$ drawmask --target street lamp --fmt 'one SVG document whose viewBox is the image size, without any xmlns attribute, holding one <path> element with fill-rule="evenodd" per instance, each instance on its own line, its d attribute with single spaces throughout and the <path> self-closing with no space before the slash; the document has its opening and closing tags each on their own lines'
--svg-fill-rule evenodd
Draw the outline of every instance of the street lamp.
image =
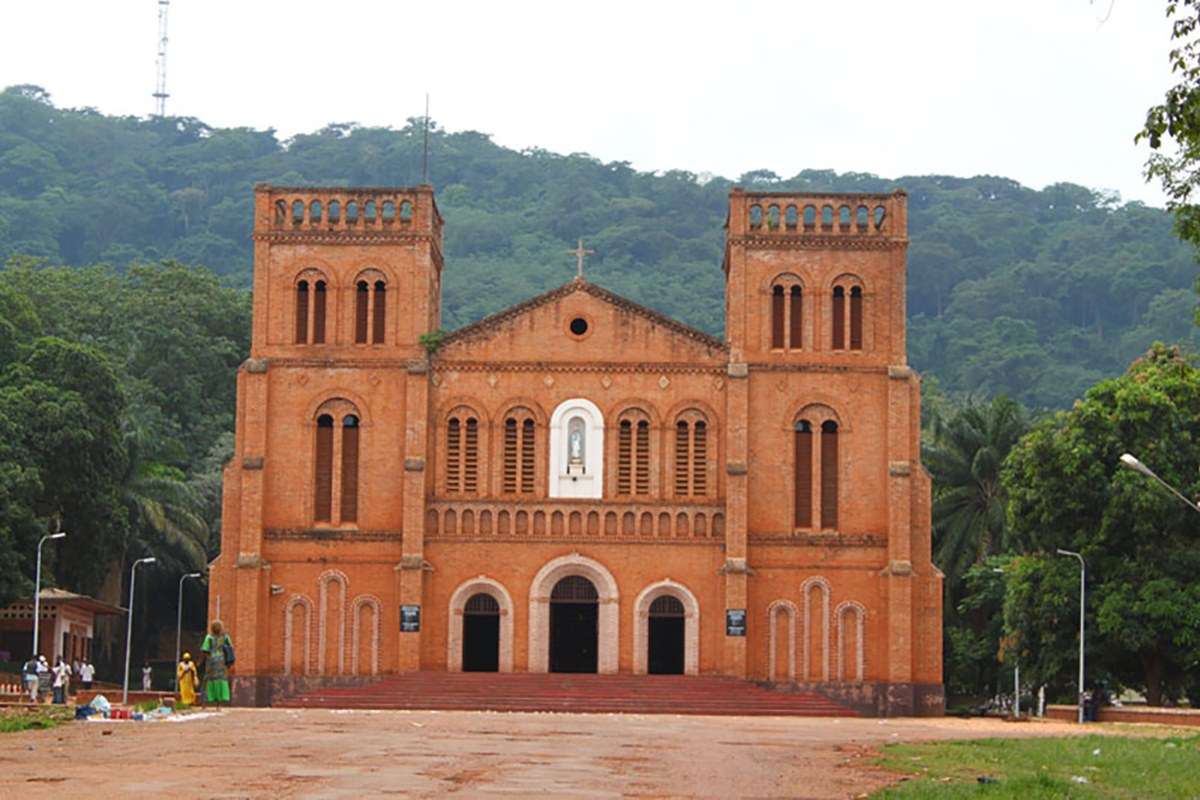
<svg viewBox="0 0 1200 800">
<path fill-rule="evenodd" d="M 1080 562 L 1080 615 L 1078 693 L 1078 722 L 1082 724 L 1084 720 L 1084 645 L 1085 623 L 1085 577 L 1086 567 L 1084 559 L 1079 553 L 1058 548 L 1056 552 L 1061 555 L 1074 557 Z"/>
<path fill-rule="evenodd" d="M 1133 455 L 1129 453 L 1123 453 L 1120 458 L 1121 466 L 1151 478 L 1159 483 L 1187 505 L 1194 511 L 1200 512 L 1200 504 L 1191 501 L 1179 491 L 1160 477 Z"/>
<path fill-rule="evenodd" d="M 134 602 L 134 593 L 137 567 L 144 563 L 148 564 L 157 561 L 153 556 L 134 560 L 131 569 L 131 576 L 128 614 L 125 662 L 122 705 L 128 705 L 128 690 L 131 650 L 132 626 Z"/>
<path fill-rule="evenodd" d="M 1019 663 L 1014 663 L 1014 717 L 1019 720 L 1020 718 L 1020 688 Z M 992 572 L 1004 575 L 1007 570 L 1000 568 L 993 568 Z"/>
<path fill-rule="evenodd" d="M 35 587 L 35 601 L 33 627 L 33 655 L 35 659 L 39 654 L 40 593 L 40 580 L 42 557 L 42 547 L 46 541 L 64 538 L 67 534 L 61 531 L 44 536 L 40 539 L 37 548 Z"/>
<path fill-rule="evenodd" d="M 184 581 L 190 578 L 200 578 L 203 574 L 199 572 L 184 574 L 179 581 L 177 612 L 177 633 L 175 655 L 175 691 L 178 692 L 178 664 L 180 660 L 181 648 L 182 600 L 183 602 L 183 587 Z"/>
</svg>

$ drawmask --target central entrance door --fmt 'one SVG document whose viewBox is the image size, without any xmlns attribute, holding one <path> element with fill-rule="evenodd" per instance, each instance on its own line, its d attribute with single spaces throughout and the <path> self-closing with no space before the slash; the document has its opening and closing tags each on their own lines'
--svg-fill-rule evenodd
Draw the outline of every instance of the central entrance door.
<svg viewBox="0 0 1200 800">
<path fill-rule="evenodd" d="M 588 673 L 597 673 L 598 633 L 598 593 L 593 583 L 585 577 L 575 575 L 561 579 L 553 588 L 550 599 L 549 667 L 551 672 Z"/>
<path fill-rule="evenodd" d="M 479 593 L 469 598 L 464 607 L 462 667 L 464 672 L 497 672 L 499 668 L 500 609 L 497 600 L 489 594 Z"/>
<path fill-rule="evenodd" d="M 680 600 L 670 595 L 664 595 L 657 598 L 652 602 L 649 610 L 648 631 L 648 672 L 652 674 L 683 674 L 685 662 L 685 615 L 684 608 Z"/>
</svg>

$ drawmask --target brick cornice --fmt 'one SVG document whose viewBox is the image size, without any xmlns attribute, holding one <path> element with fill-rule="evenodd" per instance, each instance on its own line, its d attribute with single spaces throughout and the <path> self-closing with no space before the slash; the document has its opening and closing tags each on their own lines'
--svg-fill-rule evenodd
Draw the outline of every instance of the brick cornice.
<svg viewBox="0 0 1200 800">
<path fill-rule="evenodd" d="M 907 246 L 908 240 L 903 238 L 845 235 L 822 235 L 818 234 L 804 235 L 761 235 L 752 234 L 729 238 L 729 246 L 755 250 L 770 249 L 799 250 L 836 250 L 885 251 L 901 249 Z"/>
<path fill-rule="evenodd" d="M 886 536 L 874 534 L 800 533 L 781 532 L 775 533 L 748 534 L 749 543 L 772 544 L 784 544 L 840 548 L 885 547 L 887 543 Z"/>
<path fill-rule="evenodd" d="M 448 372 L 532 372 L 589 373 L 599 372 L 656 374 L 661 373 L 704 373 L 720 375 L 726 371 L 723 362 L 706 365 L 693 363 L 632 363 L 610 362 L 562 363 L 527 361 L 500 362 L 496 361 L 464 361 L 448 360 L 435 362 L 432 366 L 434 372 L 440 374 Z"/>
</svg>

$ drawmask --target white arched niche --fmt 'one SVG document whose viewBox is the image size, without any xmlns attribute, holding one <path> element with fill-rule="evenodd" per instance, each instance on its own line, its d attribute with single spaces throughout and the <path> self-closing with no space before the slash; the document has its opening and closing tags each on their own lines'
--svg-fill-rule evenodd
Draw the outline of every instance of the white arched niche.
<svg viewBox="0 0 1200 800">
<path fill-rule="evenodd" d="M 599 408 L 589 400 L 576 398 L 562 402 L 554 411 L 550 421 L 549 496 L 553 498 L 602 498 L 604 433 L 603 417 Z"/>
</svg>

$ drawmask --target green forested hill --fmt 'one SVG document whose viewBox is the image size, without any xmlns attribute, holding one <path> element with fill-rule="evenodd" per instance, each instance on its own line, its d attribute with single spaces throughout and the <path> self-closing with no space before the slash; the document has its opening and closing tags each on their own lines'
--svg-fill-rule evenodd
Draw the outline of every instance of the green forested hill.
<svg viewBox="0 0 1200 800">
<path fill-rule="evenodd" d="M 950 391 L 1006 392 L 1030 405 L 1065 406 L 1101 377 L 1116 375 L 1154 339 L 1192 342 L 1194 256 L 1174 238 L 1168 213 L 1065 183 L 1036 191 L 999 177 L 912 176 L 892 179 L 810 170 L 786 179 L 764 170 L 739 177 L 742 184 L 774 190 L 908 190 L 910 203 L 909 346 L 912 362 Z M 12 87 L 0 94 L 0 260 L 23 253 L 74 266 L 165 259 L 206 265 L 236 285 L 249 285 L 252 185 L 263 181 L 281 184 L 411 184 L 419 182 L 421 135 L 419 120 L 398 131 L 341 124 L 281 142 L 272 131 L 213 129 L 194 119 L 139 119 L 57 108 L 35 87 Z M 583 155 L 505 149 L 477 132 L 447 133 L 435 128 L 431 136 L 430 173 L 446 223 L 445 314 L 446 327 L 456 327 L 571 278 L 573 263 L 565 251 L 581 236 L 596 250 L 589 277 L 612 289 L 715 334 L 722 328 L 722 225 L 730 180 L 682 172 L 648 173 Z"/>
</svg>

